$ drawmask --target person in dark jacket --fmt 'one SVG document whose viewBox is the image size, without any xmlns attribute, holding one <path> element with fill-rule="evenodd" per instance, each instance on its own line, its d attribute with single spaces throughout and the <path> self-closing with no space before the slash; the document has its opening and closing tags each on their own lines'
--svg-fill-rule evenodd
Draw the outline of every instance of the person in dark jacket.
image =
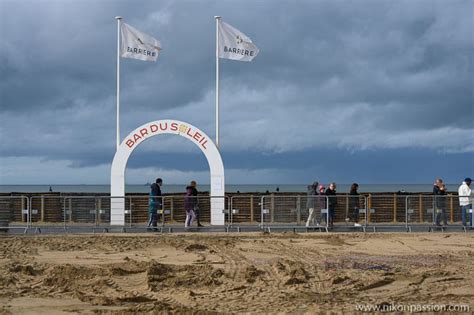
<svg viewBox="0 0 474 315">
<path fill-rule="evenodd" d="M 313 184 L 308 186 L 307 199 L 307 204 L 306 206 L 308 210 L 308 217 L 306 223 L 306 227 L 308 227 L 312 224 L 314 224 L 316 213 L 317 212 L 316 207 L 316 203 L 317 203 L 316 199 L 318 194 L 317 189 L 318 191 L 318 185 L 319 183 L 315 181 Z"/>
<path fill-rule="evenodd" d="M 325 193 L 328 198 L 328 225 L 329 227 L 333 227 L 335 213 L 335 209 L 337 205 L 336 189 L 336 185 L 334 182 L 330 184 Z"/>
<path fill-rule="evenodd" d="M 151 189 L 150 194 L 148 211 L 149 217 L 148 224 L 148 228 L 153 227 L 154 230 L 156 230 L 158 218 L 158 209 L 161 210 L 162 208 L 161 188 L 160 187 L 162 186 L 163 182 L 161 178 L 157 178 L 155 182 L 150 187 Z"/>
<path fill-rule="evenodd" d="M 357 183 L 353 183 L 351 186 L 349 194 L 349 200 L 348 204 L 349 206 L 350 216 L 354 223 L 354 227 L 358 227 L 362 226 L 358 223 L 359 221 L 359 196 L 358 189 L 359 185 Z"/>
<path fill-rule="evenodd" d="M 435 223 L 437 226 L 441 226 L 441 218 L 443 221 L 444 225 L 447 225 L 446 204 L 446 188 L 444 184 L 442 179 L 436 179 L 436 180 L 433 187 L 434 201 L 434 213 L 436 214 L 435 219 Z"/>
<path fill-rule="evenodd" d="M 196 216 L 195 221 L 196 219 L 197 225 L 198 227 L 202 227 L 204 225 L 201 225 L 200 220 L 200 211 L 198 195 L 197 185 L 196 181 L 191 181 L 190 184 L 193 188 L 193 196 L 195 197 L 194 212 Z"/>
<path fill-rule="evenodd" d="M 190 227 L 196 218 L 198 228 L 203 226 L 200 224 L 199 215 L 198 194 L 197 187 L 196 189 L 197 184 L 196 181 L 191 181 L 190 185 L 186 187 L 185 203 L 186 217 L 185 227 Z"/>
<path fill-rule="evenodd" d="M 319 195 L 316 201 L 317 201 L 317 205 L 316 206 L 319 210 L 320 211 L 323 209 L 327 209 L 325 193 L 326 188 L 325 187 L 323 184 L 320 184 L 319 187 Z M 321 223 L 323 219 L 322 215 L 320 214 L 319 222 Z M 325 222 L 326 221 L 328 217 L 324 217 Z"/>
</svg>

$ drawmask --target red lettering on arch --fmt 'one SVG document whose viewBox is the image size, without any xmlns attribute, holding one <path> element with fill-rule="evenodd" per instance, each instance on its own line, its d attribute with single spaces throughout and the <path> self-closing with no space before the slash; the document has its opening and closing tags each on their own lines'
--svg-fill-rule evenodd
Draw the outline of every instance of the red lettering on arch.
<svg viewBox="0 0 474 315">
<path fill-rule="evenodd" d="M 192 136 L 194 135 L 190 134 L 191 128 L 188 128 L 187 133 L 188 136 L 192 138 L 194 137 Z"/>
<path fill-rule="evenodd" d="M 154 124 L 152 124 L 151 126 L 150 124 L 150 129 L 152 133 L 154 133 L 158 131 L 158 126 Z"/>
<path fill-rule="evenodd" d="M 129 138 L 126 142 L 126 145 L 130 148 L 132 148 L 134 144 L 134 141 L 130 139 Z"/>
<path fill-rule="evenodd" d="M 196 132 L 193 137 L 195 140 L 199 142 L 202 135 L 198 132 Z"/>
<path fill-rule="evenodd" d="M 145 128 L 144 128 L 140 130 L 140 133 L 143 138 L 145 135 L 148 135 L 148 130 Z"/>
<path fill-rule="evenodd" d="M 160 130 L 164 131 L 168 129 L 168 123 L 164 123 L 164 127 L 163 128 L 162 123 L 159 124 Z"/>
<path fill-rule="evenodd" d="M 167 123 L 169 122 L 161 122 L 158 124 L 151 124 L 146 128 L 142 128 L 129 139 L 124 143 L 129 147 L 127 148 L 132 148 L 136 144 L 143 138 L 150 135 L 150 133 L 154 133 L 167 130 L 176 131 L 179 129 L 179 124 L 175 122 Z M 208 141 L 204 135 L 197 131 L 192 130 L 192 128 L 182 125 L 188 129 L 185 132 L 187 136 L 196 141 L 203 149 L 207 149 L 207 145 Z"/>
</svg>

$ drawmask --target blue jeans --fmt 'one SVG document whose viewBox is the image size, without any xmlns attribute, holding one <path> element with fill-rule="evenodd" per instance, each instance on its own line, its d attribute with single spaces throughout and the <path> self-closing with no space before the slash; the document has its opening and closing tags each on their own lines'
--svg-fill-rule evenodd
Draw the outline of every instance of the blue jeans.
<svg viewBox="0 0 474 315">
<path fill-rule="evenodd" d="M 469 205 L 461 206 L 462 222 L 463 226 L 466 226 L 467 224 L 467 217 L 469 209 L 472 209 L 472 204 L 467 204 Z M 472 220 L 472 217 L 469 219 Z M 469 223 L 472 225 L 472 222 Z"/>
</svg>

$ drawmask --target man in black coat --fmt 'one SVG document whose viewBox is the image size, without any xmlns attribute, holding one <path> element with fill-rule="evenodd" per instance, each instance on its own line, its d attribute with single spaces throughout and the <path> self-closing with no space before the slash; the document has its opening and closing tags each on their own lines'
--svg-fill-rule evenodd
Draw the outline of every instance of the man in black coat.
<svg viewBox="0 0 474 315">
<path fill-rule="evenodd" d="M 149 215 L 148 228 L 152 227 L 155 231 L 157 226 L 157 222 L 159 219 L 161 214 L 158 214 L 158 209 L 162 210 L 161 186 L 163 182 L 161 178 L 157 178 L 155 183 L 153 183 L 150 187 L 149 207 L 148 211 Z"/>
<path fill-rule="evenodd" d="M 335 214 L 335 209 L 337 205 L 336 189 L 336 185 L 334 182 L 330 184 L 325 193 L 328 199 L 328 226 L 332 228 Z"/>
</svg>

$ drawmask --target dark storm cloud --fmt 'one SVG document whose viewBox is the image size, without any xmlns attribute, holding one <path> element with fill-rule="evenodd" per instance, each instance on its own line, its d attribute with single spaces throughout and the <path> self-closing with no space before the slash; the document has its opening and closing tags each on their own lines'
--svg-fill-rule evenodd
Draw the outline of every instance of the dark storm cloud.
<svg viewBox="0 0 474 315">
<path fill-rule="evenodd" d="M 420 147 L 437 152 L 473 152 L 474 144 L 464 134 L 472 134 L 473 110 L 473 48 L 472 1 L 448 1 L 241 1 L 237 4 L 233 1 L 108 1 L 4 1 L 0 3 L 1 9 L 0 86 L 2 157 L 40 157 L 47 160 L 66 160 L 75 168 L 110 163 L 114 151 L 115 109 L 116 15 L 124 15 L 124 21 L 160 40 L 164 48 L 157 64 L 121 58 L 122 136 L 144 122 L 162 117 L 181 119 L 196 124 L 212 136 L 215 50 L 215 22 L 213 16 L 217 14 L 249 36 L 262 51 L 252 63 L 221 60 L 222 137 L 224 154 L 233 168 L 239 167 L 232 157 L 249 151 L 248 159 L 238 158 L 241 168 L 283 167 L 284 161 L 293 161 L 292 155 L 303 151 L 306 159 L 326 146 L 350 152 L 371 149 L 387 150 Z M 194 153 L 180 148 L 174 140 L 166 140 L 162 146 L 149 148 L 131 161 L 131 167 L 150 166 L 155 162 L 148 153 L 162 153 L 167 168 L 173 168 L 173 156 L 183 153 L 192 157 Z M 304 165 L 304 159 L 293 164 Z"/>
<path fill-rule="evenodd" d="M 200 99 L 207 90 L 213 87 L 214 11 L 222 12 L 227 22 L 237 24 L 254 38 L 264 53 L 252 65 L 223 61 L 223 80 L 226 75 L 247 84 L 269 85 L 273 81 L 281 81 L 316 90 L 332 79 L 340 80 L 338 86 L 316 96 L 322 104 L 367 102 L 373 104 L 399 103 L 427 108 L 455 102 L 457 107 L 465 111 L 469 110 L 471 98 L 469 52 L 472 47 L 470 40 L 470 5 L 468 1 L 439 2 L 427 1 L 410 2 L 366 1 L 359 3 L 347 3 L 338 1 L 246 2 L 238 6 L 231 2 L 209 3 L 186 1 L 161 4 L 143 1 L 139 7 L 132 2 L 92 1 L 7 1 L 4 5 L 3 27 L 8 46 L 2 51 L 3 71 L 9 79 L 1 88 L 12 93 L 6 93 L 6 104 L 14 104 L 15 96 L 23 95 L 21 102 L 40 105 L 51 104 L 71 105 L 61 96 L 63 90 L 71 91 L 71 97 L 98 99 L 114 94 L 115 67 L 115 39 L 113 13 L 123 12 L 126 21 L 160 38 L 164 48 L 160 61 L 153 65 L 126 59 L 122 61 L 123 102 L 146 107 L 154 99 L 162 101 L 161 106 L 180 106 Z M 153 19 L 153 12 L 168 12 L 165 23 L 160 24 L 160 15 Z M 25 85 L 16 88 L 13 83 L 20 76 Z M 452 38 L 452 31 L 461 33 Z M 31 93 L 18 93 L 26 89 Z M 81 84 L 90 86 L 80 88 Z"/>
<path fill-rule="evenodd" d="M 388 181 L 401 184 L 406 182 L 409 177 L 413 183 L 421 183 L 432 177 L 440 177 L 449 183 L 457 183 L 466 171 L 466 162 L 469 158 L 469 154 L 433 155 L 430 151 L 413 149 L 378 151 L 363 151 L 355 153 L 350 153 L 345 150 L 323 149 L 325 150 L 309 150 L 272 155 L 248 152 L 232 153 L 224 153 L 223 158 L 227 170 L 243 170 L 254 172 L 272 167 L 272 172 L 279 176 L 290 169 L 290 173 L 298 174 L 298 178 L 285 178 L 286 182 L 290 181 L 296 183 L 312 182 L 316 179 L 323 183 L 328 183 L 335 180 L 341 183 L 349 183 L 356 181 L 367 183 L 383 183 Z M 131 158 L 128 165 L 128 169 L 152 168 L 175 169 L 178 164 L 181 171 L 200 171 L 205 173 L 208 169 L 207 161 L 201 153 L 190 153 L 185 156 L 181 154 L 171 154 L 167 153 L 156 156 L 140 153 Z M 389 178 L 386 170 L 394 170 L 398 170 L 392 173 Z M 423 161 L 423 168 L 418 164 L 412 161 Z M 241 183 L 246 183 L 245 179 L 240 179 Z M 363 167 L 371 164 L 370 168 Z"/>
</svg>

